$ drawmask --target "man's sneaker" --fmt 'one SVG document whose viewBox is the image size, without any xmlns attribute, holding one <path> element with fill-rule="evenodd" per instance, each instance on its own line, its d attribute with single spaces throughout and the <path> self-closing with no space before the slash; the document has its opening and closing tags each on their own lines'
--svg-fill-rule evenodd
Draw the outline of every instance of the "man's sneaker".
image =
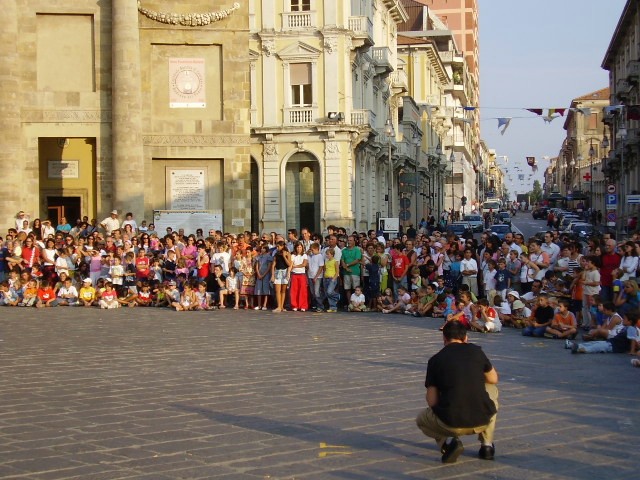
<svg viewBox="0 0 640 480">
<path fill-rule="evenodd" d="M 631 359 L 631 365 L 635 367 L 640 367 L 640 359 Z"/>
<path fill-rule="evenodd" d="M 571 347 L 571 352 L 572 354 L 576 354 L 576 353 L 580 352 L 579 347 L 580 346 L 576 343 L 574 341 Z M 582 353 L 585 351 L 583 350 L 581 353 Z"/>
<path fill-rule="evenodd" d="M 495 452 L 495 446 L 492 444 L 491 446 L 483 445 L 480 448 L 478 453 L 478 457 L 481 459 L 486 460 L 494 460 Z"/>
<path fill-rule="evenodd" d="M 442 463 L 455 463 L 460 455 L 464 450 L 463 444 L 460 440 L 456 438 L 452 438 L 450 442 L 444 446 L 444 452 L 441 458 Z"/>
<path fill-rule="evenodd" d="M 572 349 L 575 342 L 572 341 L 567 339 L 566 341 L 565 339 L 564 348 L 567 349 Z"/>
</svg>

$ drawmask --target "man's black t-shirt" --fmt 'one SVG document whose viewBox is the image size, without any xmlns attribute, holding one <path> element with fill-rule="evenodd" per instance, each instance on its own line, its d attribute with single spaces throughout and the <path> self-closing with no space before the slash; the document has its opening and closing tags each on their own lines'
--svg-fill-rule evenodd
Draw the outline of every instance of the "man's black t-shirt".
<svg viewBox="0 0 640 480">
<path fill-rule="evenodd" d="M 439 393 L 438 402 L 433 411 L 440 420 L 450 427 L 458 428 L 482 426 L 488 424 L 490 419 L 497 411 L 495 405 L 486 392 L 484 374 L 492 369 L 492 365 L 480 347 L 476 345 L 465 343 L 450 343 L 428 361 L 425 387 L 436 387 Z"/>
</svg>

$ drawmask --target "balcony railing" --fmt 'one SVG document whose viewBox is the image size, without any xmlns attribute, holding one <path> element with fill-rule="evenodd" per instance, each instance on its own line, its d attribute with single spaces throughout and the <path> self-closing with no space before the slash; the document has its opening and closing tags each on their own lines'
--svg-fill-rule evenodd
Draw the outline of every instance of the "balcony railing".
<svg viewBox="0 0 640 480">
<path fill-rule="evenodd" d="M 311 107 L 294 107 L 290 108 L 285 108 L 285 118 L 286 124 L 292 125 L 299 124 L 309 124 L 314 122 L 314 109 Z"/>
<path fill-rule="evenodd" d="M 353 110 L 351 113 L 351 125 L 367 126 L 374 127 L 375 123 L 376 116 L 374 112 L 370 110 Z"/>
<path fill-rule="evenodd" d="M 283 30 L 300 30 L 311 29 L 316 26 L 316 11 L 304 11 L 302 12 L 287 12 L 283 13 Z"/>
<path fill-rule="evenodd" d="M 392 54 L 391 50 L 387 47 L 374 47 L 372 50 L 372 56 L 374 61 L 376 65 L 376 72 L 379 74 L 385 72 L 389 72 L 393 71 L 392 58 Z"/>
<path fill-rule="evenodd" d="M 408 76 L 405 70 L 397 70 L 391 74 L 392 88 L 402 90 L 400 91 L 407 92 L 408 90 Z"/>
<path fill-rule="evenodd" d="M 349 28 L 353 33 L 355 46 L 369 46 L 373 45 L 373 23 L 367 16 L 351 16 L 348 22 Z"/>
</svg>

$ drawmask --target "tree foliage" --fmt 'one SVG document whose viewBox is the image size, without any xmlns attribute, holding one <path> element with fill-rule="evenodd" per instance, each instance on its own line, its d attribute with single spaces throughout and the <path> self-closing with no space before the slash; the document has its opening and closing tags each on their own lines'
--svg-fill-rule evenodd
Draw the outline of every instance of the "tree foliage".
<svg viewBox="0 0 640 480">
<path fill-rule="evenodd" d="M 543 190 L 539 180 L 535 180 L 533 184 L 533 190 L 529 192 L 528 193 L 530 200 L 531 204 L 534 204 L 542 200 L 543 194 Z"/>
</svg>

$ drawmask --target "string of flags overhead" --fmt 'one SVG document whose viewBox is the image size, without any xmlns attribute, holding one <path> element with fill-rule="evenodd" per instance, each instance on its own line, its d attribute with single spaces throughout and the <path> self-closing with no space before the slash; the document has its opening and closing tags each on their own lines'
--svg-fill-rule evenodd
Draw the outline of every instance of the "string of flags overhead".
<svg viewBox="0 0 640 480">
<path fill-rule="evenodd" d="M 509 108 L 515 110 L 524 110 L 530 112 L 543 119 L 544 123 L 551 123 L 555 118 L 564 117 L 566 112 L 576 112 L 588 117 L 592 114 L 592 109 L 588 107 L 550 108 L 537 108 Z M 640 120 L 640 105 L 613 105 L 604 107 L 605 114 L 624 114 L 628 120 Z M 497 128 L 500 130 L 500 134 L 504 135 L 509 126 L 511 121 L 515 118 L 521 119 L 530 118 L 537 118 L 535 117 L 518 117 L 511 116 L 507 117 L 495 117 L 485 118 L 482 120 L 497 120 L 498 124 Z M 480 110 L 480 107 L 469 106 L 455 107 L 454 108 L 466 111 L 471 111 Z M 427 105 L 427 112 L 430 118 L 433 110 L 437 106 Z M 473 120 L 462 118 L 458 120 L 471 124 Z M 481 107 L 485 109 L 490 109 L 493 107 Z M 507 108 L 500 108 L 501 111 Z M 493 109 L 499 109 L 494 106 Z"/>
</svg>

